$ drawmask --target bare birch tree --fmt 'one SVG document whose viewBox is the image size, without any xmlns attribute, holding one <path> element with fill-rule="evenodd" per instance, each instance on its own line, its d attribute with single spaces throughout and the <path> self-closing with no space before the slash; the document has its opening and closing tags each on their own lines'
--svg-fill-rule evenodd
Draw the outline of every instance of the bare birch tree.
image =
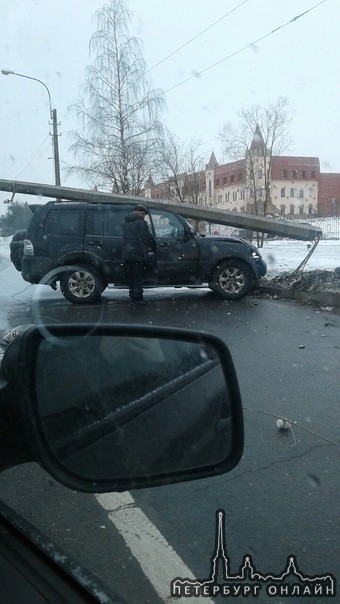
<svg viewBox="0 0 340 604">
<path fill-rule="evenodd" d="M 73 133 L 73 143 L 71 148 L 79 164 L 70 167 L 69 172 L 79 173 L 87 183 L 109 187 L 113 192 L 125 194 L 129 192 L 135 195 L 139 194 L 153 166 L 162 138 L 162 126 L 159 116 L 165 105 L 163 92 L 152 88 L 147 75 L 140 42 L 135 38 L 129 36 L 129 27 L 130 15 L 123 0 L 112 0 L 96 13 L 97 29 L 90 41 L 90 55 L 94 56 L 93 62 L 87 68 L 85 81 L 79 103 L 71 107 L 81 121 L 81 128 Z"/>
</svg>

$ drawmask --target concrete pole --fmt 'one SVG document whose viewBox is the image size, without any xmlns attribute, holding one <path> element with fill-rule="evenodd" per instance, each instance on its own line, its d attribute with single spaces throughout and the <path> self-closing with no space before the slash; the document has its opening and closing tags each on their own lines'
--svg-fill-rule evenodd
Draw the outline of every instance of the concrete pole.
<svg viewBox="0 0 340 604">
<path fill-rule="evenodd" d="M 58 187 L 61 183 L 60 176 L 60 171 L 59 148 L 58 142 L 57 117 L 57 113 L 56 109 L 52 109 L 52 120 L 53 130 L 52 134 L 53 154 L 54 161 L 55 179 L 55 183 Z"/>
</svg>

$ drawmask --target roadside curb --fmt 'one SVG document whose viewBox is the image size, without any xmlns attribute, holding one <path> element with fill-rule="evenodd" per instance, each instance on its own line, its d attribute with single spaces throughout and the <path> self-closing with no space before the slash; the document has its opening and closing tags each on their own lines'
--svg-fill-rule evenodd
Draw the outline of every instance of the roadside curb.
<svg viewBox="0 0 340 604">
<path fill-rule="evenodd" d="M 304 304 L 330 308 L 336 310 L 340 309 L 340 266 L 331 271 L 327 270 L 322 270 L 283 272 L 272 277 L 264 277 L 259 284 L 259 293 L 272 298 L 279 298 L 283 300 L 295 300 Z"/>
<path fill-rule="evenodd" d="M 293 286 L 281 286 L 275 283 L 271 283 L 269 282 L 261 284 L 259 290 L 259 294 L 263 294 L 272 298 L 279 298 L 282 300 L 295 300 L 304 304 L 309 304 L 315 306 L 331 306 L 340 310 L 340 292 L 324 291 L 316 291 L 312 292 L 300 290 Z"/>
</svg>

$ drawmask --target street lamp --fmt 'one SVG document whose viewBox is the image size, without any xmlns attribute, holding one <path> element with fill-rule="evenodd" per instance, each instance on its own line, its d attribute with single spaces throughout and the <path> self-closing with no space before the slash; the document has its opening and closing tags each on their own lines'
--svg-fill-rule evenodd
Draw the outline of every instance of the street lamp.
<svg viewBox="0 0 340 604">
<path fill-rule="evenodd" d="M 15 72 L 11 70 L 2 69 L 1 72 L 4 75 L 13 75 L 21 77 L 32 80 L 38 82 L 43 85 L 47 92 L 49 101 L 50 117 L 52 121 L 53 128 L 52 137 L 52 143 L 54 163 L 55 177 L 55 185 L 61 185 L 60 176 L 60 172 L 59 149 L 58 142 L 57 119 L 57 114 L 56 109 L 52 109 L 52 105 L 50 92 L 47 86 L 44 82 L 39 79 L 29 76 Z"/>
</svg>

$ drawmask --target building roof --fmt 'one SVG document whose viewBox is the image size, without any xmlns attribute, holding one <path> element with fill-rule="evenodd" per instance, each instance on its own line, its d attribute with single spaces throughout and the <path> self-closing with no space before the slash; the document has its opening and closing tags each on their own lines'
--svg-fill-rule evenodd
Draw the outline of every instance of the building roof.
<svg viewBox="0 0 340 604">
<path fill-rule="evenodd" d="M 212 152 L 208 163 L 206 166 L 206 169 L 215 169 L 218 165 L 218 161 L 217 163 L 216 157 L 214 153 L 215 152 Z"/>
<path fill-rule="evenodd" d="M 256 125 L 256 127 L 253 138 L 250 148 L 250 152 L 254 154 L 259 153 L 264 154 L 262 153 L 266 150 L 266 146 L 263 137 L 262 133 L 258 125 Z"/>
<path fill-rule="evenodd" d="M 272 180 L 278 180 L 282 179 L 281 171 L 287 170 L 287 177 L 290 178 L 290 171 L 297 171 L 295 178 L 316 178 L 320 175 L 320 165 L 319 158 L 315 157 L 287 156 L 272 156 Z M 314 177 L 310 176 L 310 171 L 314 171 L 315 175 Z M 306 172 L 304 176 L 302 176 L 302 171 Z"/>
<path fill-rule="evenodd" d="M 245 160 L 239 160 L 225 164 L 220 165 L 216 168 L 215 173 L 215 175 L 221 176 L 225 174 L 227 175 L 228 174 L 238 172 L 244 169 L 245 167 Z"/>
</svg>

